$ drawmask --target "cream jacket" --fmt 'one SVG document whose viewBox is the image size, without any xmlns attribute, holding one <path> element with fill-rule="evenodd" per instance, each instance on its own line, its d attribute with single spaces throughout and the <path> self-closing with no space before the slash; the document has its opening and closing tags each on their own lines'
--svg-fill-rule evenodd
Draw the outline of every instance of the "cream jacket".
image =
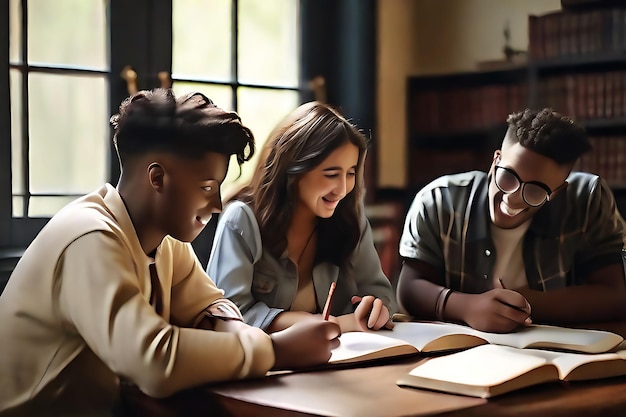
<svg viewBox="0 0 626 417">
<path fill-rule="evenodd" d="M 105 406 L 116 399 L 120 376 L 136 384 L 146 394 L 157 397 L 167 396 L 183 389 L 207 382 L 263 375 L 275 363 L 271 340 L 261 329 L 249 327 L 237 333 L 201 330 L 193 328 L 205 315 L 242 317 L 236 307 L 227 300 L 203 270 L 189 244 L 166 237 L 158 248 L 154 260 L 144 253 L 126 209 L 116 189 L 108 184 L 99 190 L 71 203 L 54 216 L 29 247 L 15 269 L 0 299 L 0 411 L 28 403 L 72 405 L 72 401 Z M 149 302 L 152 289 L 149 270 L 150 263 L 155 263 L 163 295 L 162 312 L 159 316 Z"/>
</svg>

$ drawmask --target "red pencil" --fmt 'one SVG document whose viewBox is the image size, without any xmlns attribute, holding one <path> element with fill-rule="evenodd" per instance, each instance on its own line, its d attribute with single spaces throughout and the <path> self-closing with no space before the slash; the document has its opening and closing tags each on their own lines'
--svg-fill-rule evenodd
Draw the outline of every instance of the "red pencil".
<svg viewBox="0 0 626 417">
<path fill-rule="evenodd" d="M 332 297 L 336 286 L 336 282 L 332 281 L 330 287 L 329 292 L 327 298 L 323 311 L 322 315 L 324 319 L 324 320 L 328 321 L 330 314 L 330 309 L 332 301 Z"/>
</svg>

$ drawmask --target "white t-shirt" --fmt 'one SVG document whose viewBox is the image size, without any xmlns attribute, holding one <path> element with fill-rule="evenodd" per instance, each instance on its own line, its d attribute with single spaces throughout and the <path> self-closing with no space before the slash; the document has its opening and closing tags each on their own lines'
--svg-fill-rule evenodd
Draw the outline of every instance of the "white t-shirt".
<svg viewBox="0 0 626 417">
<path fill-rule="evenodd" d="M 512 229 L 503 229 L 491 224 L 491 231 L 497 255 L 492 275 L 494 282 L 494 288 L 499 288 L 500 286 L 498 279 L 501 278 L 504 284 L 507 289 L 516 289 L 527 285 L 527 279 L 523 259 L 523 238 L 530 225 L 531 219 L 516 228 Z"/>
</svg>

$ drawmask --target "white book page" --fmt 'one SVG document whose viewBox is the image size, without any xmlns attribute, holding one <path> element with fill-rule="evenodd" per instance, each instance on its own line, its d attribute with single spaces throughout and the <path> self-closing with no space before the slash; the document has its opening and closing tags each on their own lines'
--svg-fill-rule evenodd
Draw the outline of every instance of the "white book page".
<svg viewBox="0 0 626 417">
<path fill-rule="evenodd" d="M 497 344 L 522 348 L 553 348 L 570 350 L 589 353 L 600 353 L 609 351 L 622 342 L 623 338 L 619 335 L 608 332 L 596 330 L 579 329 L 542 325 L 532 325 L 515 332 L 503 334 L 475 331 L 477 335 L 484 338 L 493 344 Z"/>
<path fill-rule="evenodd" d="M 403 340 L 408 343 L 414 346 L 421 351 L 430 343 L 441 338 L 448 338 L 448 341 L 442 341 L 442 345 L 448 345 L 447 349 L 455 349 L 474 346 L 487 342 L 487 341 L 475 333 L 477 332 L 466 326 L 449 323 L 431 322 L 397 322 L 392 330 L 380 330 L 379 334 Z M 450 340 L 456 335 L 462 335 L 471 336 L 471 339 L 465 338 L 463 339 L 456 337 L 457 341 Z M 474 339 L 479 336 L 483 341 L 481 342 Z M 470 343 L 465 341 L 470 340 Z"/>
<path fill-rule="evenodd" d="M 418 376 L 424 378 L 467 385 L 487 387 L 497 385 L 509 380 L 548 363 L 547 359 L 531 355 L 515 348 L 495 345 L 482 345 L 464 351 L 445 356 L 432 358 L 427 360 L 410 371 L 409 375 Z"/>
<path fill-rule="evenodd" d="M 580 329 L 543 325 L 532 325 L 511 333 L 492 333 L 479 331 L 467 326 L 452 323 L 432 322 L 397 322 L 393 330 L 382 330 L 377 333 L 403 340 L 422 351 L 435 351 L 441 349 L 442 345 L 447 345 L 449 350 L 479 345 L 479 342 L 461 338 L 455 338 L 454 335 L 472 336 L 483 340 L 488 343 L 522 348 L 547 348 L 567 350 L 589 353 L 603 353 L 611 350 L 624 341 L 622 336 L 607 331 Z M 429 350 L 425 350 L 426 345 L 440 338 L 441 343 Z"/>
<path fill-rule="evenodd" d="M 405 346 L 408 344 L 401 340 L 393 338 L 387 337 L 381 334 L 372 332 L 346 332 L 339 337 L 340 345 L 331 351 L 331 357 L 328 363 L 338 363 L 348 361 L 378 352 L 388 351 L 399 346 Z M 413 347 L 404 350 L 410 354 L 409 350 L 413 351 Z M 381 354 L 374 357 L 384 357 L 388 355 Z"/>
<path fill-rule="evenodd" d="M 613 353 L 588 354 L 582 353 L 558 352 L 532 349 L 525 349 L 530 352 L 535 356 L 542 357 L 556 366 L 559 370 L 560 379 L 565 379 L 574 369 L 584 364 L 593 362 L 612 361 L 625 361 L 619 368 L 615 364 L 609 366 L 614 368 L 615 373 L 609 373 L 605 376 L 622 375 L 626 366 L 626 350 L 624 350 Z"/>
</svg>

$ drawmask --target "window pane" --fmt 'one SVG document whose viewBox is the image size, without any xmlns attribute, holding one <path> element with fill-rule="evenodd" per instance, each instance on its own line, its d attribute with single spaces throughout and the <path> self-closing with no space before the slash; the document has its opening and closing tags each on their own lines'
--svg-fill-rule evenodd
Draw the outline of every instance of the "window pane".
<svg viewBox="0 0 626 417">
<path fill-rule="evenodd" d="M 297 0 L 239 0 L 239 28 L 238 73 L 239 81 L 243 83 L 271 85 L 294 87 L 298 86 L 298 77 Z"/>
<path fill-rule="evenodd" d="M 9 26 L 10 30 L 9 34 L 10 52 L 9 59 L 11 63 L 21 63 L 22 45 L 21 38 L 22 34 L 21 17 L 22 16 L 21 11 L 20 0 L 10 0 L 9 7 Z"/>
<path fill-rule="evenodd" d="M 29 63 L 78 66 L 89 67 L 104 70 L 108 69 L 107 54 L 107 44 L 106 1 L 98 0 L 28 0 L 28 55 Z"/>
<path fill-rule="evenodd" d="M 173 78 L 182 78 L 191 79 L 196 78 L 209 79 L 217 81 L 231 81 L 231 44 L 232 40 L 231 9 L 232 0 L 177 0 L 172 2 L 173 12 L 172 23 L 173 27 L 172 62 Z"/>
<path fill-rule="evenodd" d="M 12 200 L 13 202 L 13 211 L 12 215 L 15 217 L 24 217 L 25 197 L 16 197 L 14 196 Z"/>
<path fill-rule="evenodd" d="M 87 193 L 100 186 L 106 179 L 109 143 L 107 85 L 105 77 L 69 76 L 32 73 L 29 79 L 30 100 L 29 105 L 29 132 L 30 136 L 29 161 L 30 187 L 31 193 Z"/>
<path fill-rule="evenodd" d="M 22 156 L 24 139 L 22 125 L 20 116 L 23 108 L 22 95 L 22 74 L 17 70 L 10 70 L 10 87 L 11 109 L 11 127 L 12 179 L 12 186 L 13 194 L 24 194 L 25 190 L 25 179 L 23 173 L 23 161 Z"/>
<path fill-rule="evenodd" d="M 227 195 L 233 190 L 248 182 L 252 176 L 263 146 L 274 127 L 289 113 L 299 105 L 299 99 L 297 91 L 283 90 L 271 90 L 242 87 L 238 89 L 239 114 L 243 124 L 251 129 L 254 135 L 257 149 L 252 161 L 244 163 L 242 167 L 241 177 L 237 178 L 239 170 L 235 160 L 231 159 L 227 176 L 222 189 L 223 195 Z"/>
<path fill-rule="evenodd" d="M 177 98 L 187 93 L 196 92 L 200 92 L 209 98 L 219 107 L 225 110 L 232 110 L 233 97 L 232 96 L 232 89 L 230 86 L 214 85 L 200 83 L 184 82 L 174 82 L 172 88 Z"/>
<path fill-rule="evenodd" d="M 68 196 L 60 197 L 32 197 L 30 198 L 28 214 L 29 217 L 48 217 L 57 212 L 66 205 L 77 198 Z"/>
</svg>

